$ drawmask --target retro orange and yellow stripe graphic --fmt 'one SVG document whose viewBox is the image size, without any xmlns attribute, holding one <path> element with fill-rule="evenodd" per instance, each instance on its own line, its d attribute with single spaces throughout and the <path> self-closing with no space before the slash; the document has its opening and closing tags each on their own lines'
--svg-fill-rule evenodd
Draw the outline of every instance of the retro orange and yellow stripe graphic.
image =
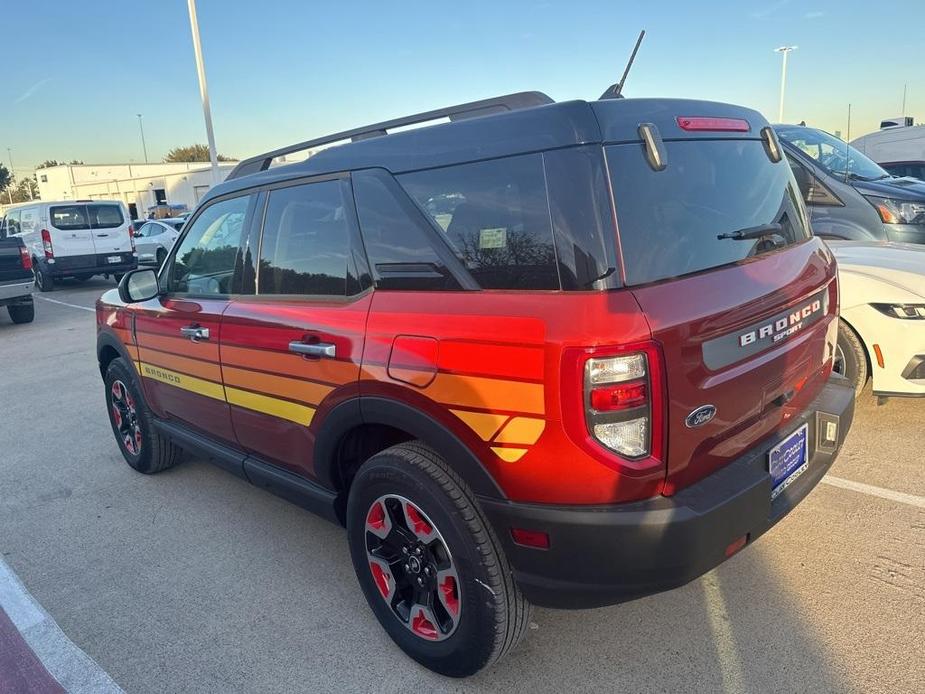
<svg viewBox="0 0 925 694">
<path fill-rule="evenodd" d="M 335 382 L 320 382 L 292 376 L 305 364 L 292 363 L 286 354 L 272 354 L 273 366 L 281 366 L 286 375 L 256 370 L 255 365 L 267 366 L 271 356 L 267 351 L 238 347 L 222 347 L 223 352 L 229 350 L 232 364 L 242 364 L 252 367 L 248 368 L 227 364 L 220 366 L 216 361 L 183 355 L 171 350 L 189 348 L 185 341 L 170 337 L 145 334 L 139 338 L 142 345 L 138 349 L 138 360 L 135 364 L 139 374 L 143 377 L 210 398 L 306 426 L 311 424 L 318 405 L 339 383 Z M 343 376 L 328 367 L 326 375 Z M 213 346 L 215 357 L 218 358 L 218 348 Z"/>
</svg>

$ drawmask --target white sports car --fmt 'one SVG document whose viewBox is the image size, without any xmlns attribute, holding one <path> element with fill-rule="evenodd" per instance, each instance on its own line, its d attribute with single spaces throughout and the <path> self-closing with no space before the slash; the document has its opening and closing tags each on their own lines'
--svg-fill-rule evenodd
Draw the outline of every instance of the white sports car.
<svg viewBox="0 0 925 694">
<path fill-rule="evenodd" d="M 841 314 L 834 369 L 851 380 L 859 393 L 871 377 L 873 393 L 880 396 L 925 396 L 925 246 L 879 242 L 854 242 L 828 241 L 829 246 L 838 260 Z"/>
</svg>

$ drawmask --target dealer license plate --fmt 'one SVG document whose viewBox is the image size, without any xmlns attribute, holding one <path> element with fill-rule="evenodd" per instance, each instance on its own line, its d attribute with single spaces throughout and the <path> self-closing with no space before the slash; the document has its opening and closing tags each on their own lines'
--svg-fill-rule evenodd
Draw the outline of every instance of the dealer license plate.
<svg viewBox="0 0 925 694">
<path fill-rule="evenodd" d="M 114 256 L 108 256 L 107 261 L 112 264 L 122 262 L 122 257 L 118 255 Z"/>
<path fill-rule="evenodd" d="M 773 500 L 808 468 L 808 425 L 804 424 L 789 436 L 769 451 L 769 470 L 772 480 L 771 500 Z"/>
</svg>

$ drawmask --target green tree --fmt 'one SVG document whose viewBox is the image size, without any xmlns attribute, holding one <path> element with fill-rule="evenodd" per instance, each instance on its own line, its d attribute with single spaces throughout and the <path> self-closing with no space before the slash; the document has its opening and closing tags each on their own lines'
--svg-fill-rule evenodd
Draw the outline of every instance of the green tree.
<svg viewBox="0 0 925 694">
<path fill-rule="evenodd" d="M 81 160 L 74 159 L 69 162 L 60 161 L 54 160 L 47 160 L 43 162 L 36 167 L 37 169 L 48 168 L 56 166 L 63 165 L 68 163 L 72 165 L 81 165 L 85 163 Z"/>
<path fill-rule="evenodd" d="M 209 162 L 210 160 L 208 147 L 203 144 L 194 144 L 186 146 L 179 146 L 170 150 L 163 161 L 170 163 L 189 162 Z M 219 153 L 217 156 L 218 161 L 233 161 L 233 159 Z"/>
<path fill-rule="evenodd" d="M 34 175 L 25 177 L 21 179 L 11 186 L 9 193 L 11 194 L 13 203 L 25 202 L 30 201 L 35 199 L 39 199 L 39 194 L 37 182 Z M 6 195 L 8 201 L 11 195 Z"/>
<path fill-rule="evenodd" d="M 13 178 L 9 170 L 2 164 L 0 164 L 0 192 L 4 192 L 13 182 Z"/>
</svg>

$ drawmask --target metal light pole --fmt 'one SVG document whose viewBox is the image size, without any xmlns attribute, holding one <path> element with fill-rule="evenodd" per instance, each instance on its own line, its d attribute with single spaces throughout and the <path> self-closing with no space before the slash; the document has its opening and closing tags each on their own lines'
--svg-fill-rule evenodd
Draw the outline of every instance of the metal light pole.
<svg viewBox="0 0 925 694">
<path fill-rule="evenodd" d="M 195 56 L 207 136 L 211 166 L 211 173 L 212 185 L 216 185 L 220 182 L 219 177 L 217 154 L 214 137 L 208 92 L 197 17 L 195 0 L 188 0 L 188 5 Z"/>
<path fill-rule="evenodd" d="M 7 150 L 10 163 L 10 185 L 8 188 L 8 194 L 11 205 L 13 201 L 12 198 L 12 185 L 15 180 L 15 171 L 12 158 L 11 152 L 11 148 L 8 147 Z"/>
<path fill-rule="evenodd" d="M 137 116 L 140 130 L 141 140 L 143 148 L 144 160 L 147 165 L 148 162 L 148 155 L 147 155 L 145 139 L 142 121 L 142 114 L 138 113 Z"/>
<path fill-rule="evenodd" d="M 784 118 L 784 101 L 786 81 L 787 61 L 789 52 L 797 49 L 797 46 L 782 46 L 775 49 L 774 51 L 783 54 L 780 92 L 779 111 L 778 122 L 783 124 Z"/>
</svg>

